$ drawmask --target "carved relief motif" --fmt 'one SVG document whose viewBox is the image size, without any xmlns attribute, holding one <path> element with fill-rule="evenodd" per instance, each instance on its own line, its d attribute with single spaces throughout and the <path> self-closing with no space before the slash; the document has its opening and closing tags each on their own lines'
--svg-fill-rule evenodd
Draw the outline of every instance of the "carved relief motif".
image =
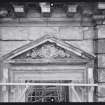
<svg viewBox="0 0 105 105">
<path fill-rule="evenodd" d="M 15 58 L 29 58 L 33 59 L 42 58 L 58 58 L 56 57 L 63 58 L 68 58 L 72 56 L 66 51 L 62 48 L 53 43 L 46 43 L 48 44 L 44 44 L 35 48 L 34 48 L 29 51 L 28 51 L 25 53 Z"/>
</svg>

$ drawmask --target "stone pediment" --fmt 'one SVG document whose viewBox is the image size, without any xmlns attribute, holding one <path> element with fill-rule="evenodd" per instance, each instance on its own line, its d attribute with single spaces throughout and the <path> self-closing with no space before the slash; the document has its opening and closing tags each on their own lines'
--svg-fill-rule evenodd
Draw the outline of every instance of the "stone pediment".
<svg viewBox="0 0 105 105">
<path fill-rule="evenodd" d="M 83 51 L 67 43 L 62 40 L 55 37 L 54 37 L 47 35 L 45 36 L 42 37 L 42 38 L 35 40 L 37 41 L 30 42 L 30 43 L 19 48 L 13 51 L 8 54 L 4 55 L 2 58 L 2 60 L 6 59 L 9 60 L 16 59 L 14 60 L 19 59 L 51 59 L 49 60 L 54 59 L 67 59 L 65 58 L 70 59 L 93 59 L 95 56 L 86 52 Z"/>
<path fill-rule="evenodd" d="M 55 58 L 53 59 L 60 58 L 70 58 L 71 56 L 71 54 L 65 50 L 65 49 L 58 46 L 54 43 L 52 43 L 48 41 L 46 42 L 45 43 L 38 46 L 29 50 L 30 51 L 27 51 L 24 53 L 20 55 L 13 58 L 14 59 L 52 59 Z"/>
</svg>

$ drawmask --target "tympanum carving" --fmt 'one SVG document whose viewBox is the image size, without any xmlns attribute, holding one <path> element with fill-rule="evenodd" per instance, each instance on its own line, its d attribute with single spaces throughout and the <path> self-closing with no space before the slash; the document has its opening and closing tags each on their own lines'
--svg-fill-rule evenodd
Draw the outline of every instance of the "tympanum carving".
<svg viewBox="0 0 105 105">
<path fill-rule="evenodd" d="M 28 58 L 35 59 L 40 58 L 38 59 L 43 58 L 67 58 L 71 57 L 70 52 L 69 54 L 66 50 L 65 52 L 65 49 L 62 48 L 53 43 L 47 43 L 43 44 L 28 51 L 23 54 L 16 57 L 14 57 L 19 59 L 22 58 Z"/>
</svg>

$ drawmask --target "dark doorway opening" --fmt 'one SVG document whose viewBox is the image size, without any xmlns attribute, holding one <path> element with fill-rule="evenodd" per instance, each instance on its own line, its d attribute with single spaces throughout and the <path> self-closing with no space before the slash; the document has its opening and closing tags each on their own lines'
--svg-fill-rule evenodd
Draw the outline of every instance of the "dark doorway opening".
<svg viewBox="0 0 105 105">
<path fill-rule="evenodd" d="M 69 90 L 68 86 L 30 86 L 28 90 L 27 90 L 25 94 L 25 98 L 26 102 L 69 102 Z M 67 82 L 66 83 L 69 81 L 37 81 L 29 80 L 31 81 L 27 81 L 25 82 L 39 83 L 37 82 L 41 83 L 39 82 L 43 83 L 41 82 L 54 83 L 58 83 L 65 82 L 63 83 Z"/>
</svg>

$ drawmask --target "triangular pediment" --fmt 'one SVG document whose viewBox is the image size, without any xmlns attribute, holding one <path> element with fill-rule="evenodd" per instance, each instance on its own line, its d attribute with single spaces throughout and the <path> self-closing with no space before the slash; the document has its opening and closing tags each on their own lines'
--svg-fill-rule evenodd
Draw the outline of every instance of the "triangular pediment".
<svg viewBox="0 0 105 105">
<path fill-rule="evenodd" d="M 41 38 L 36 40 L 37 41 L 30 42 L 30 43 L 23 46 L 13 51 L 8 54 L 5 55 L 1 58 L 2 60 L 7 59 L 7 60 L 14 59 L 65 59 L 63 58 L 67 59 L 65 58 L 70 59 L 70 58 L 75 59 L 93 59 L 95 56 L 92 54 L 90 54 L 73 46 L 65 42 L 64 41 L 53 36 L 46 35 Z"/>
</svg>

